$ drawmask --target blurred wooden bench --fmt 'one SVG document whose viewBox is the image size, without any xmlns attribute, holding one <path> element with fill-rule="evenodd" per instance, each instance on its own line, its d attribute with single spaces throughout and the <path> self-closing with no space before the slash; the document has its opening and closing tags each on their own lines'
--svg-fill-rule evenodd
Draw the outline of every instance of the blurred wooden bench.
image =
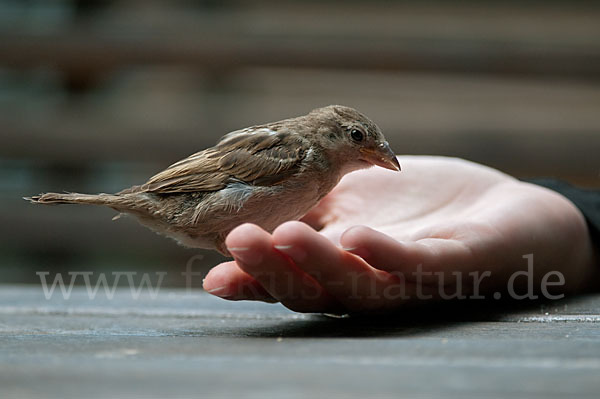
<svg viewBox="0 0 600 399">
<path fill-rule="evenodd" d="M 34 253 L 91 253 L 99 244 L 114 251 L 116 260 L 126 253 L 162 254 L 185 262 L 182 249 L 133 225 L 109 222 L 110 211 L 63 208 L 34 208 L 27 205 L 19 197 L 48 190 L 114 191 L 139 182 L 176 160 L 213 143 L 224 133 L 242 127 L 304 113 L 315 107 L 335 103 L 355 106 L 379 123 L 397 153 L 459 156 L 490 165 L 520 177 L 550 175 L 592 186 L 598 186 L 600 141 L 600 8 L 581 2 L 563 3 L 463 2 L 459 4 L 410 2 L 394 3 L 259 1 L 198 2 L 58 1 L 50 3 L 40 2 L 6 8 L 0 29 L 0 125 L 2 174 L 0 222 L 3 239 L 0 250 L 17 257 L 16 263 Z"/>
</svg>

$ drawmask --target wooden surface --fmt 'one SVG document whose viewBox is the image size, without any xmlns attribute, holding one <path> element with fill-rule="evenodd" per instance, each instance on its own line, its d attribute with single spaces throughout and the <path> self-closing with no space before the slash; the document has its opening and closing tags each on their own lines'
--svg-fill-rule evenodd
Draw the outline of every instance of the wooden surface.
<svg viewBox="0 0 600 399">
<path fill-rule="evenodd" d="M 483 304 L 404 312 L 382 319 L 334 319 L 318 315 L 295 314 L 278 305 L 243 302 L 232 303 L 220 300 L 198 291 L 161 290 L 156 298 L 144 293 L 136 301 L 128 289 L 119 289 L 111 301 L 101 294 L 91 301 L 84 288 L 76 288 L 68 301 L 57 292 L 47 301 L 41 288 L 34 286 L 0 285 L 0 398 L 20 397 L 247 397 L 274 398 L 327 397 L 428 397 L 442 394 L 446 397 L 535 397 L 543 398 L 584 397 L 597 398 L 600 385 L 600 295 L 583 297 L 551 303 L 512 307 Z"/>
</svg>

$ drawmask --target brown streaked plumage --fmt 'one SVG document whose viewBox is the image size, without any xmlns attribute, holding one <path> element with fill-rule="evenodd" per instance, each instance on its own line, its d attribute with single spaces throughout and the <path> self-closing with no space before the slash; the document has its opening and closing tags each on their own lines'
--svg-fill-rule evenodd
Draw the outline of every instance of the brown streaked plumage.
<svg viewBox="0 0 600 399">
<path fill-rule="evenodd" d="M 341 106 L 329 106 L 313 110 L 307 115 L 268 124 L 255 126 L 232 132 L 224 136 L 216 146 L 203 150 L 175 163 L 149 179 L 144 185 L 132 187 L 115 194 L 102 194 L 92 195 L 72 193 L 64 194 L 50 193 L 24 198 L 34 203 L 51 204 L 91 204 L 108 206 L 121 213 L 134 215 L 143 224 L 155 231 L 170 237 L 187 246 L 214 249 L 228 256 L 224 242 L 226 235 L 236 226 L 245 222 L 256 223 L 269 232 L 287 220 L 299 219 L 314 206 L 336 185 L 343 175 L 354 170 L 376 165 L 395 170 L 401 170 L 398 162 L 378 127 L 365 116 L 352 108 Z"/>
</svg>

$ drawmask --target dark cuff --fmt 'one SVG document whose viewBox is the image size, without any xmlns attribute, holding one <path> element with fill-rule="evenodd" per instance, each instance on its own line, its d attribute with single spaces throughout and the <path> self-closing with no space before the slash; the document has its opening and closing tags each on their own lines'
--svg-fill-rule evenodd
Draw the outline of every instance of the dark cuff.
<svg viewBox="0 0 600 399">
<path fill-rule="evenodd" d="M 594 190 L 575 187 L 565 182 L 559 180 L 547 178 L 526 179 L 525 181 L 542 186 L 557 192 L 561 194 L 575 204 L 583 214 L 587 222 L 589 229 L 592 241 L 597 248 L 600 247 L 600 190 Z"/>
</svg>

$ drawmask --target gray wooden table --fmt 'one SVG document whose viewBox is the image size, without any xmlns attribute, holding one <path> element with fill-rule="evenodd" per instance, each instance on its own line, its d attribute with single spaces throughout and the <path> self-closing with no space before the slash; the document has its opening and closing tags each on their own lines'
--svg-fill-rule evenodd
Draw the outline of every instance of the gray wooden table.
<svg viewBox="0 0 600 399">
<path fill-rule="evenodd" d="M 112 299 L 100 294 L 91 301 L 84 288 L 75 288 L 67 301 L 57 291 L 47 300 L 41 288 L 34 286 L 0 286 L 0 397 L 158 397 L 325 397 L 427 397 L 442 394 L 446 397 L 598 397 L 600 390 L 600 295 L 575 298 L 558 302 L 515 307 L 486 304 L 407 311 L 384 319 L 362 318 L 332 319 L 324 316 L 295 314 L 278 305 L 223 301 L 198 291 L 162 290 L 155 298 L 144 292 L 136 300 L 129 289 L 118 289 Z"/>
</svg>

